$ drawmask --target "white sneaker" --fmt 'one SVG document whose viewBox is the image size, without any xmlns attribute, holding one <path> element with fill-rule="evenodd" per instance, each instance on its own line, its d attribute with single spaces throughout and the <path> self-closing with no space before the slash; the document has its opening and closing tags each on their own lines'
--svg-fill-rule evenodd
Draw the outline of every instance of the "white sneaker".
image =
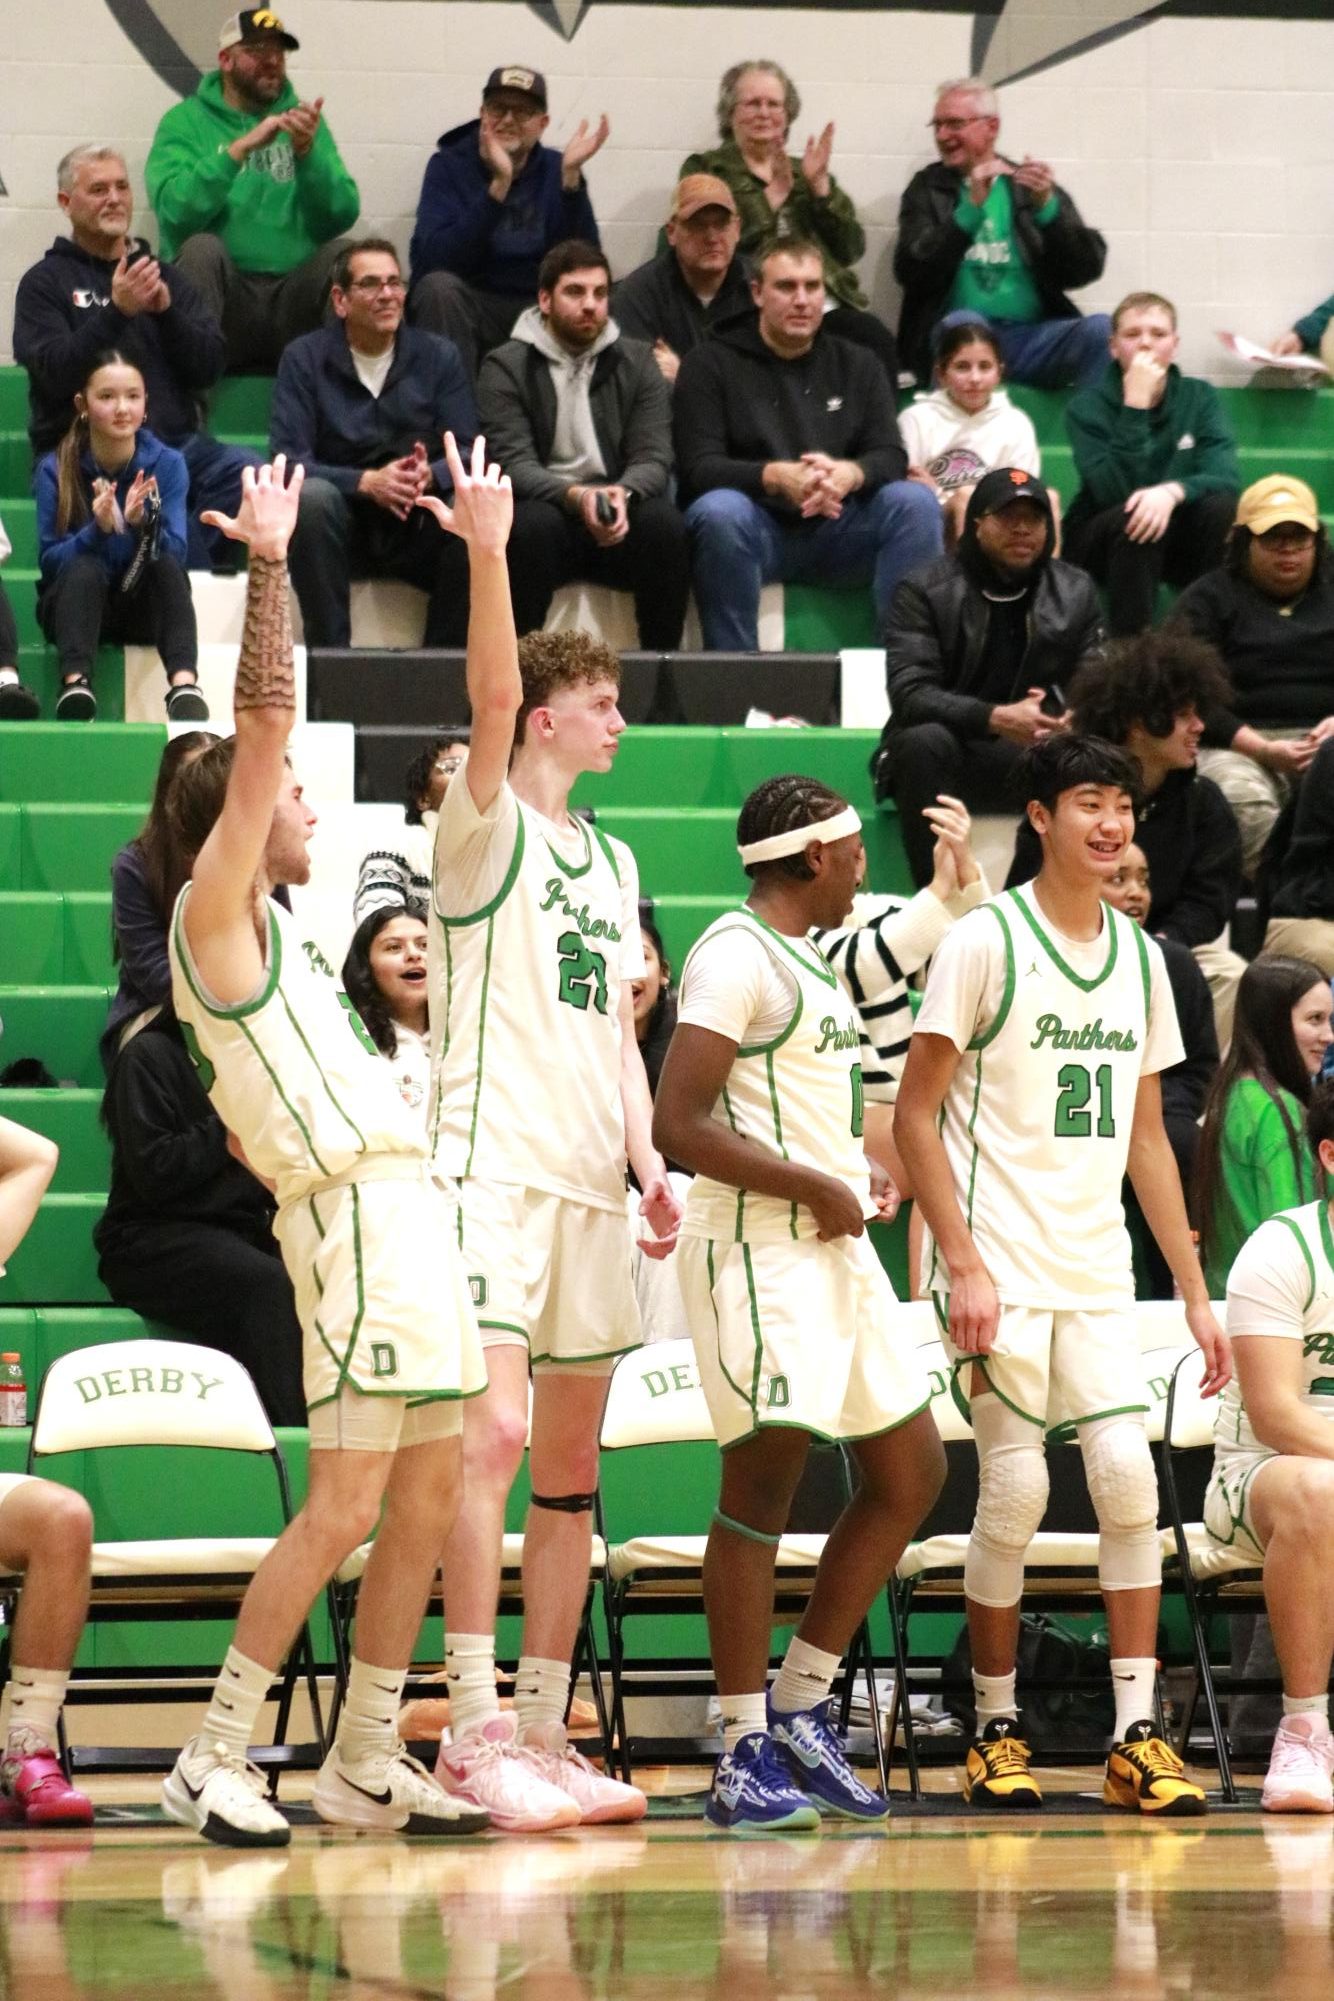
<svg viewBox="0 0 1334 2001">
<path fill-rule="evenodd" d="M 1276 1733 L 1268 1771 L 1261 1796 L 1261 1808 L 1271 1812 L 1334 1813 L 1334 1737 L 1323 1719 L 1315 1718 L 1316 1729 L 1300 1729 L 1301 1717 L 1285 1718 Z"/>
<path fill-rule="evenodd" d="M 535 1756 L 516 1743 L 516 1719 L 509 1713 L 490 1718 L 480 1730 L 467 1732 L 455 1742 L 442 1742 L 434 1773 L 444 1791 L 488 1813 L 493 1827 L 502 1832 L 539 1832 L 577 1825 L 582 1817 L 580 1806 L 564 1789 L 551 1783 L 539 1770 Z"/>
<path fill-rule="evenodd" d="M 322 1766 L 310 1799 L 314 1809 L 326 1823 L 362 1829 L 436 1835 L 478 1833 L 490 1826 L 489 1813 L 447 1793 L 417 1760 L 400 1747 L 346 1764 L 336 1744 Z"/>
<path fill-rule="evenodd" d="M 204 1748 L 196 1737 L 185 1746 L 161 1788 L 161 1802 L 169 1817 L 225 1847 L 274 1847 L 287 1845 L 291 1838 L 290 1825 L 266 1796 L 266 1782 L 261 1772 L 240 1753 L 220 1743 Z"/>
<path fill-rule="evenodd" d="M 569 1743 L 565 1725 L 558 1722 L 529 1726 L 519 1741 L 519 1749 L 526 1754 L 541 1777 L 573 1799 L 579 1808 L 581 1824 L 629 1823 L 642 1819 L 648 1810 L 645 1793 L 600 1771 Z"/>
</svg>

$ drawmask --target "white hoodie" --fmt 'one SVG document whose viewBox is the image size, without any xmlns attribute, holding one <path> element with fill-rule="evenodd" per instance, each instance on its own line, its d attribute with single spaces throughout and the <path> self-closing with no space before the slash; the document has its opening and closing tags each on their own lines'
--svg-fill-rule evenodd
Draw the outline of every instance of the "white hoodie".
<svg viewBox="0 0 1334 2001">
<path fill-rule="evenodd" d="M 943 494 L 974 485 L 985 472 L 1011 466 L 1040 475 L 1040 455 L 1034 427 L 1027 414 L 1012 405 L 1004 388 L 994 390 L 985 408 L 974 415 L 964 411 L 942 387 L 919 395 L 899 417 L 899 426 L 910 466 L 928 469 Z"/>
<path fill-rule="evenodd" d="M 588 349 L 578 356 L 570 354 L 549 330 L 537 305 L 526 309 L 514 326 L 512 337 L 534 346 L 549 362 L 557 407 L 551 451 L 547 463 L 547 471 L 576 483 L 605 479 L 607 470 L 603 461 L 591 411 L 590 394 L 591 379 L 597 356 L 620 337 L 616 323 L 612 318 Z"/>
</svg>

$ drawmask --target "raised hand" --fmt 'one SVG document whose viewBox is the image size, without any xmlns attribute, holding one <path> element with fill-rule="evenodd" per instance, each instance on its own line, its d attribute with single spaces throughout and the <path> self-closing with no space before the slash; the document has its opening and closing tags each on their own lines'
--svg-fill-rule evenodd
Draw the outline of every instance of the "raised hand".
<svg viewBox="0 0 1334 2001">
<path fill-rule="evenodd" d="M 812 192 L 820 199 L 826 198 L 830 190 L 830 164 L 835 127 L 831 120 L 817 137 L 808 137 L 802 158 L 801 171 Z"/>
<path fill-rule="evenodd" d="M 123 529 L 124 523 L 117 500 L 114 481 L 103 478 L 95 478 L 92 487 L 92 515 L 100 531 L 105 534 L 113 534 Z"/>
<path fill-rule="evenodd" d="M 1041 208 L 1049 198 L 1055 185 L 1053 170 L 1049 164 L 1026 156 L 1022 164 L 1012 171 L 1015 184 L 1022 187 L 1032 195 L 1035 207 Z"/>
<path fill-rule="evenodd" d="M 513 163 L 485 106 L 483 106 L 479 128 L 479 154 L 491 177 L 489 192 L 498 200 L 504 200 L 512 183 L 514 169 Z"/>
<path fill-rule="evenodd" d="M 149 495 L 157 493 L 157 479 L 140 469 L 136 474 L 126 496 L 124 514 L 126 525 L 137 528 L 142 520 L 145 503 Z"/>
<path fill-rule="evenodd" d="M 484 437 L 479 434 L 474 440 L 470 470 L 465 468 L 452 432 L 444 433 L 444 451 L 453 486 L 453 506 L 448 506 L 435 495 L 420 494 L 415 504 L 431 513 L 443 529 L 460 537 L 473 552 L 503 554 L 513 520 L 513 497 L 510 479 L 497 464 L 487 464 Z"/>
<path fill-rule="evenodd" d="M 584 166 L 604 145 L 610 133 L 609 120 L 604 112 L 595 127 L 590 127 L 587 120 L 582 120 L 563 150 L 561 168 L 563 181 L 569 188 L 576 184 Z"/>
<path fill-rule="evenodd" d="M 979 879 L 980 871 L 970 845 L 971 819 L 963 802 L 949 795 L 940 794 L 934 804 L 922 810 L 935 835 L 933 854 L 934 873 L 930 886 L 943 900 L 957 889 L 965 888 Z"/>
<path fill-rule="evenodd" d="M 282 561 L 296 525 L 300 493 L 304 480 L 304 466 L 293 466 L 289 478 L 286 457 L 280 453 L 270 464 L 245 468 L 242 475 L 242 498 L 236 517 L 210 509 L 199 516 L 203 524 L 220 529 L 226 537 L 246 543 L 252 555 L 262 560 Z"/>
<path fill-rule="evenodd" d="M 304 159 L 309 153 L 316 137 L 321 118 L 323 102 L 322 96 L 309 104 L 302 103 L 280 115 L 281 129 L 287 132 L 292 141 L 292 150 L 298 160 Z"/>
<path fill-rule="evenodd" d="M 765 188 L 766 199 L 775 215 L 783 207 L 791 194 L 794 184 L 794 176 L 791 160 L 786 151 L 784 140 L 780 137 L 773 142 L 770 177 Z"/>
</svg>

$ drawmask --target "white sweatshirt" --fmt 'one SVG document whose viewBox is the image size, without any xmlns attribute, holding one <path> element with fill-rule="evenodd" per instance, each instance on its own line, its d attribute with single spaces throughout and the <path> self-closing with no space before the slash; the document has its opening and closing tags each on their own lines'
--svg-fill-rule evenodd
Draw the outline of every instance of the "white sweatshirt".
<svg viewBox="0 0 1334 2001">
<path fill-rule="evenodd" d="M 994 390 L 984 410 L 972 415 L 962 410 L 943 388 L 918 394 L 911 405 L 899 415 L 899 426 L 910 466 L 928 469 L 943 494 L 972 485 L 986 472 L 1010 465 L 1039 475 L 1040 455 L 1035 430 L 1028 415 L 1012 405 L 1004 388 Z"/>
</svg>

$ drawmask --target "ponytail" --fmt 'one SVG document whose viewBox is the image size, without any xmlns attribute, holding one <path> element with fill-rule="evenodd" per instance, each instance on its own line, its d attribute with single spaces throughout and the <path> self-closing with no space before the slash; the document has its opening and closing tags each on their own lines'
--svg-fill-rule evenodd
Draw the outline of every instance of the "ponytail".
<svg viewBox="0 0 1334 2001">
<path fill-rule="evenodd" d="M 56 448 L 57 486 L 56 528 L 61 536 L 85 523 L 91 517 L 90 501 L 81 466 L 81 458 L 89 440 L 89 422 L 86 412 L 76 412 L 72 423 Z M 84 375 L 80 393 L 86 393 L 87 385 L 103 367 L 114 365 L 131 366 L 143 376 L 138 363 L 118 349 L 105 349 L 96 355 Z"/>
</svg>

